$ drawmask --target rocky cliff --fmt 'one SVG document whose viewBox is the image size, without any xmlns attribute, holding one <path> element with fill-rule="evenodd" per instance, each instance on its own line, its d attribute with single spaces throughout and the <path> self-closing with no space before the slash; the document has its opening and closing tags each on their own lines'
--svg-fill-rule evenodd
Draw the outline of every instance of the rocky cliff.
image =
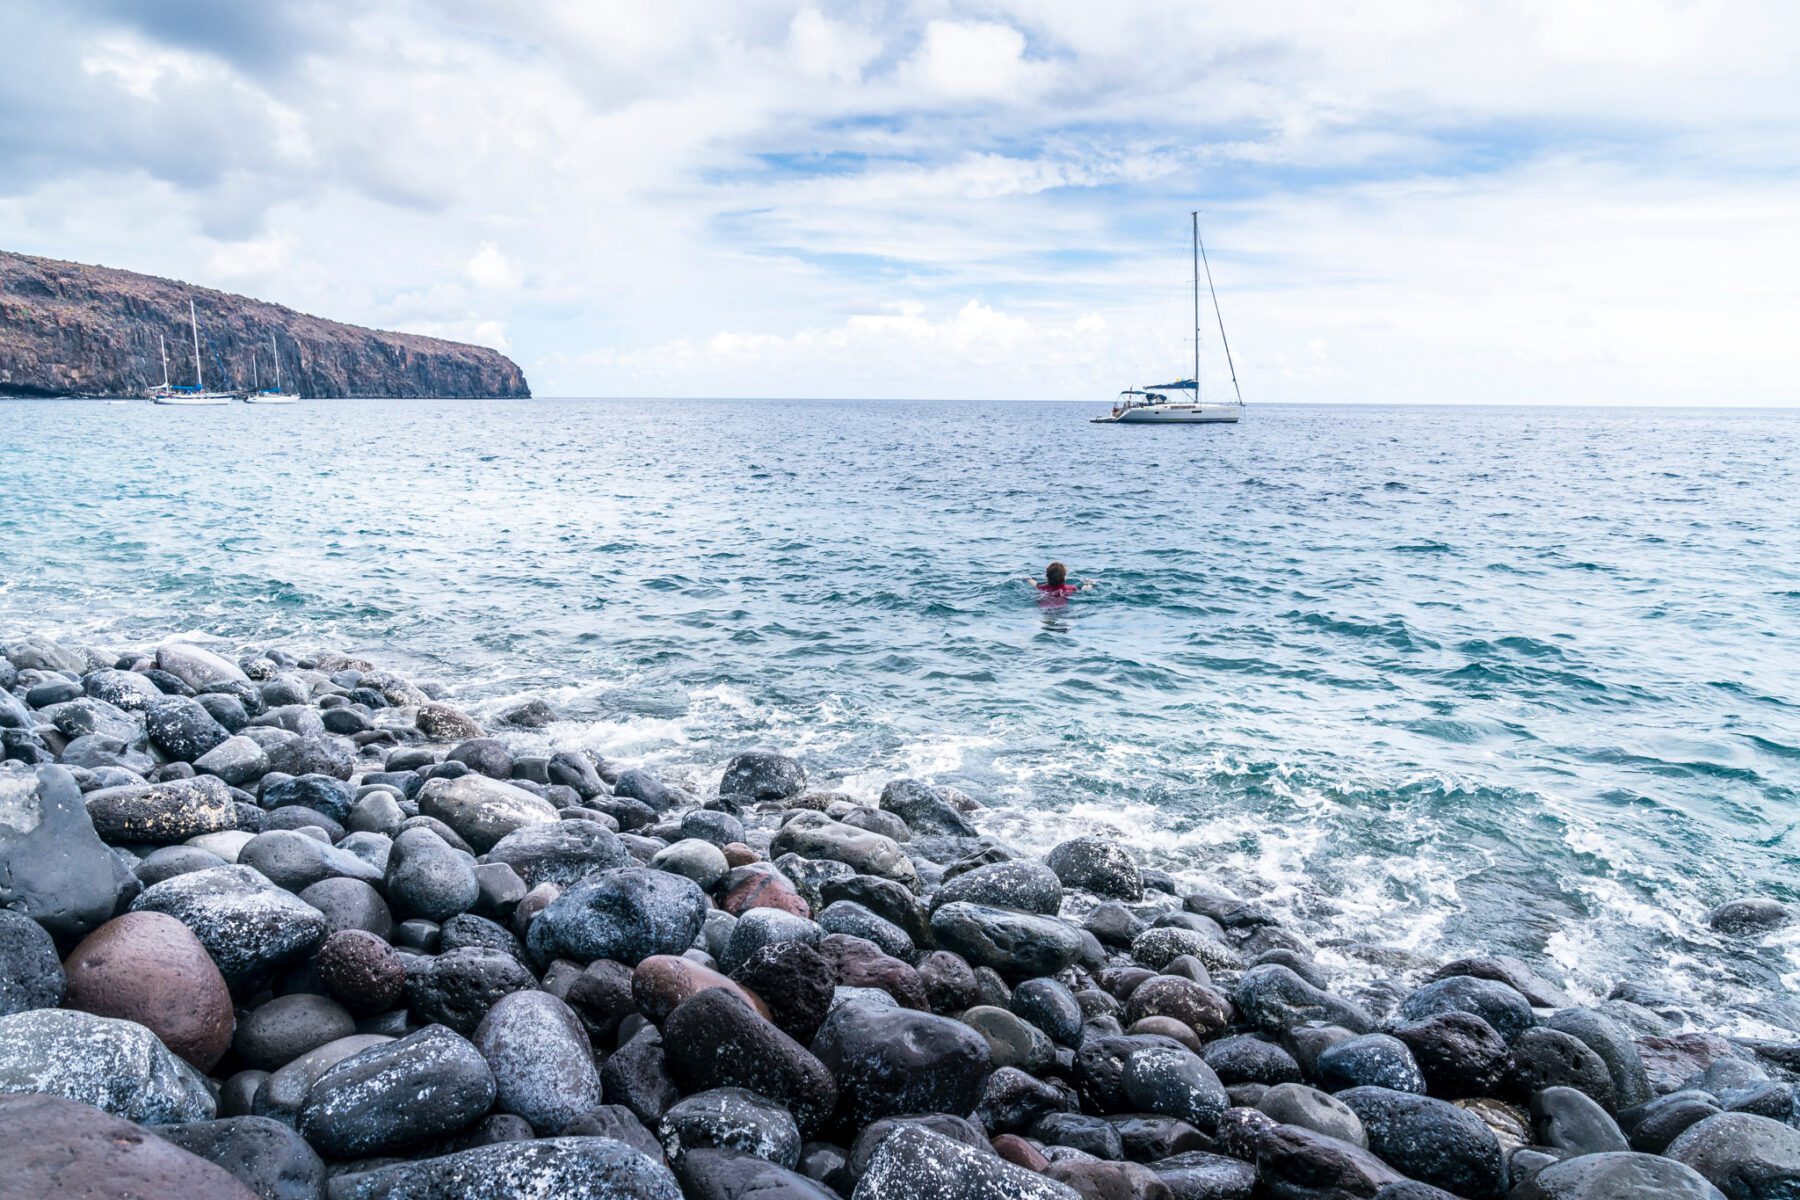
<svg viewBox="0 0 1800 1200">
<path fill-rule="evenodd" d="M 264 387 L 272 383 L 271 334 L 279 350 L 282 384 L 303 396 L 432 396 L 523 397 L 531 393 L 518 365 L 492 349 L 417 335 L 365 329 L 299 313 L 283 306 L 128 271 L 0 252 L 0 395 L 139 395 L 163 378 L 158 335 L 168 346 L 170 380 L 180 385 L 194 382 L 193 350 L 187 315 L 190 298 L 198 313 L 203 379 L 208 387 L 245 389 L 258 371 Z"/>
</svg>

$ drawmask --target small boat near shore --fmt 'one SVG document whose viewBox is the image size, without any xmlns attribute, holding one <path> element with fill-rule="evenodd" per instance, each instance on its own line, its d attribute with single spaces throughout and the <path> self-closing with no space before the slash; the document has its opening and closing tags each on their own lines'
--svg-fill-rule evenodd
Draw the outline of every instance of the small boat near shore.
<svg viewBox="0 0 1800 1200">
<path fill-rule="evenodd" d="M 1205 253 L 1198 230 L 1198 210 L 1192 212 L 1193 248 L 1193 374 L 1191 378 L 1122 391 L 1108 414 L 1091 418 L 1090 423 L 1113 424 L 1235 424 L 1240 420 L 1244 407 Z M 1201 331 L 1199 286 L 1203 267 L 1231 377 L 1234 399 L 1229 401 L 1206 401 L 1202 399 L 1200 360 Z M 1192 395 L 1170 395 L 1184 392 Z"/>
<path fill-rule="evenodd" d="M 173 385 L 168 380 L 166 344 L 163 349 L 164 383 L 150 390 L 150 398 L 156 405 L 175 406 L 216 406 L 231 404 L 236 398 L 232 393 L 208 391 L 204 388 L 199 345 L 197 319 L 193 301 L 190 297 L 190 320 L 193 337 L 193 348 L 196 382 L 192 385 Z"/>
<path fill-rule="evenodd" d="M 253 389 L 242 397 L 246 404 L 269 405 L 291 404 L 298 400 L 299 396 L 284 391 L 281 387 L 279 353 L 275 335 L 270 336 L 272 358 L 274 362 L 275 380 L 273 387 L 265 389 L 260 386 L 259 372 L 254 354 L 253 355 Z"/>
</svg>

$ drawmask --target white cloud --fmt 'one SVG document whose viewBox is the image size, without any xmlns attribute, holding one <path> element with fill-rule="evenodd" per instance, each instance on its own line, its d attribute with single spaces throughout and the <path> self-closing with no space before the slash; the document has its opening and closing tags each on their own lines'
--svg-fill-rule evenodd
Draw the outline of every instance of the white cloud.
<svg viewBox="0 0 1800 1200">
<path fill-rule="evenodd" d="M 1026 39 L 1020 31 L 1001 22 L 930 20 L 915 56 L 906 65 L 903 76 L 935 97 L 952 101 L 997 100 L 1024 102 L 1049 83 L 1050 65 L 1026 60 Z"/>
<path fill-rule="evenodd" d="M 472 281 L 480 287 L 491 290 L 508 291 L 519 287 L 523 280 L 523 274 L 518 264 L 501 251 L 494 242 L 484 242 L 465 264 L 464 273 Z"/>
<path fill-rule="evenodd" d="M 863 70 L 881 51 L 882 41 L 870 32 L 826 17 L 815 8 L 806 7 L 795 14 L 788 30 L 788 48 L 798 69 L 809 76 L 829 79 L 839 83 L 854 83 L 860 78 Z"/>
</svg>

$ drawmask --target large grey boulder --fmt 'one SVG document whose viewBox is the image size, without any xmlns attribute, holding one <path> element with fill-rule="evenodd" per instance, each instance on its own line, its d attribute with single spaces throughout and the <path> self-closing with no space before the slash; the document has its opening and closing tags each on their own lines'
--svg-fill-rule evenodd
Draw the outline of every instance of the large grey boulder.
<svg viewBox="0 0 1800 1200">
<path fill-rule="evenodd" d="M 37 1009 L 0 1018 L 0 1094 L 45 1093 L 91 1105 L 127 1119 L 150 1125 L 212 1118 L 215 1102 L 201 1074 L 166 1048 L 148 1029 L 135 1023 L 66 1009 Z"/>
</svg>

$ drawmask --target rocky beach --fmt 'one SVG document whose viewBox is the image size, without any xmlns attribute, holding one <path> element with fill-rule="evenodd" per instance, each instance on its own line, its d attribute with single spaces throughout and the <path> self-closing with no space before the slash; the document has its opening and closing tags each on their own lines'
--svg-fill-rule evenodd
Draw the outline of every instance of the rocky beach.
<svg viewBox="0 0 1800 1200">
<path fill-rule="evenodd" d="M 983 808 L 960 789 L 895 778 L 862 803 L 777 748 L 741 748 L 702 787 L 554 741 L 555 709 L 530 700 L 480 722 L 440 688 L 338 653 L 166 642 L 125 652 L 21 635 L 0 664 L 0 1196 L 752 1200 L 1336 1200 L 1706 1198 L 1773 1200 L 1800 1195 L 1799 1043 L 1721 1036 L 1624 978 L 1606 1000 L 1577 1004 L 1543 965 L 1494 954 L 1437 962 L 1385 943 L 1379 924 L 1328 950 L 1258 901 L 1154 869 L 1107 837 L 1071 836 L 1032 856 L 983 831 Z M 1752 896 L 1710 912 L 1712 932 L 1750 945 L 1793 921 L 1788 905 Z"/>
</svg>

